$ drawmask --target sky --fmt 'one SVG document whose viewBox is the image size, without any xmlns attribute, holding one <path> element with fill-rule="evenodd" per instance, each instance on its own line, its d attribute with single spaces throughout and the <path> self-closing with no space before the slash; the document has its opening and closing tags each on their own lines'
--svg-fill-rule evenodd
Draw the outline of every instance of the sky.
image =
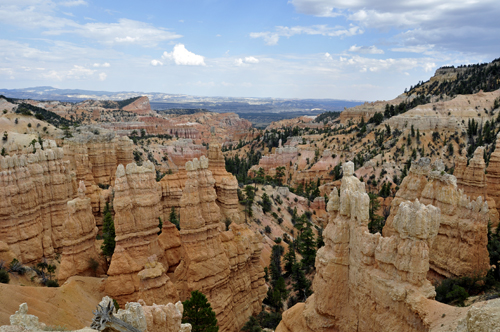
<svg viewBox="0 0 500 332">
<path fill-rule="evenodd" d="M 0 87 L 8 89 L 41 86 L 89 90 L 158 92 L 207 96 L 298 98 L 320 98 L 374 101 L 392 99 L 420 81 L 427 81 L 440 66 L 488 62 L 500 57 L 500 0 L 251 0 L 164 0 L 158 1 L 100 0 L 0 0 Z"/>
</svg>

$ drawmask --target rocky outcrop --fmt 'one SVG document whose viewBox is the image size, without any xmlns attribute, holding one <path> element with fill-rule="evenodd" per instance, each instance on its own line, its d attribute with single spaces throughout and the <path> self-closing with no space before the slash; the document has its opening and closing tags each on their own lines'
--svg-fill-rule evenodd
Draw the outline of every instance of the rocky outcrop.
<svg viewBox="0 0 500 332">
<path fill-rule="evenodd" d="M 426 206 L 418 201 L 402 203 L 394 220 L 395 235 L 383 238 L 380 234 L 369 234 L 367 226 L 369 219 L 369 199 L 363 183 L 353 176 L 354 164 L 348 161 L 343 167 L 344 174 L 339 196 L 336 189 L 331 193 L 328 205 L 330 220 L 324 232 L 325 246 L 318 251 L 316 259 L 316 274 L 313 285 L 315 293 L 303 304 L 297 305 L 285 313 L 276 331 L 427 331 L 430 324 L 427 317 L 431 314 L 426 307 L 426 303 L 435 296 L 434 288 L 426 278 L 429 267 L 429 249 L 435 239 L 439 227 L 440 209 L 430 205 Z"/>
<path fill-rule="evenodd" d="M 152 111 L 151 110 L 149 99 L 147 96 L 142 96 L 137 99 L 131 103 L 127 105 L 122 108 L 123 110 L 132 112 L 141 115 L 148 114 Z"/>
<path fill-rule="evenodd" d="M 17 258 L 24 263 L 38 262 L 42 257 L 51 257 L 55 251 L 61 252 L 64 229 L 63 225 L 67 217 L 67 202 L 74 198 L 74 180 L 69 171 L 69 163 L 63 160 L 64 151 L 56 146 L 54 141 L 45 142 L 43 151 L 39 143 L 35 144 L 36 153 L 31 153 L 4 157 L 0 157 L 0 239 L 6 243 Z"/>
<path fill-rule="evenodd" d="M 383 231 L 384 236 L 394 235 L 396 231 L 393 224 L 401 203 L 408 200 L 413 201 L 418 200 L 425 204 L 431 204 L 441 209 L 440 225 L 436 240 L 430 249 L 429 253 L 431 270 L 441 276 L 452 277 L 486 273 L 489 268 L 489 258 L 487 248 L 487 224 L 491 214 L 487 204 L 481 196 L 474 200 L 469 198 L 462 189 L 457 189 L 457 181 L 455 177 L 444 172 L 444 166 L 440 160 L 431 165 L 429 158 L 422 158 L 417 162 L 413 162 L 408 175 L 401 184 L 400 188 L 391 204 L 391 212 Z"/>
<path fill-rule="evenodd" d="M 142 332 L 158 332 L 162 331 L 169 332 L 191 332 L 191 324 L 182 324 L 183 305 L 180 301 L 176 303 L 168 303 L 164 305 L 156 305 L 148 306 L 141 300 L 138 302 L 130 302 L 125 304 L 125 309 L 113 310 L 113 316 L 118 319 L 128 324 Z M 10 316 L 10 326 L 0 326 L 0 332 L 16 331 L 20 332 L 29 331 L 50 331 L 51 327 L 39 322 L 39 317 L 28 314 L 28 307 L 27 303 L 22 303 L 14 314 Z M 113 306 L 112 298 L 105 296 L 98 305 L 105 308 L 109 305 Z M 81 330 L 94 331 L 88 328 Z"/>
<path fill-rule="evenodd" d="M 481 196 L 488 204 L 490 211 L 490 222 L 496 225 L 499 218 L 495 200 L 489 197 L 485 171 L 486 169 L 486 164 L 483 158 L 484 151 L 484 147 L 481 146 L 476 149 L 473 156 L 469 161 L 469 165 L 467 166 L 467 157 L 458 157 L 455 166 L 454 176 L 457 178 L 457 186 L 459 189 L 463 189 L 464 193 L 469 196 L 471 200 L 475 200 Z"/>
<path fill-rule="evenodd" d="M 239 331 L 250 314 L 255 314 L 261 310 L 260 304 L 265 295 L 266 289 L 263 279 L 263 270 L 258 263 L 262 246 L 256 234 L 242 226 L 232 225 L 232 230 L 228 232 L 221 232 L 225 227 L 222 221 L 219 207 L 216 203 L 217 195 L 214 187 L 215 181 L 208 167 L 208 158 L 202 157 L 186 164 L 186 169 L 188 178 L 180 201 L 181 209 L 180 221 L 181 225 L 181 239 L 184 250 L 184 257 L 175 272 L 176 285 L 181 299 L 188 299 L 192 290 L 199 290 L 206 295 L 217 317 L 221 331 Z"/>
<path fill-rule="evenodd" d="M 497 135 L 495 150 L 491 155 L 489 160 L 489 164 L 487 169 L 486 180 L 487 185 L 486 187 L 487 193 L 487 197 L 495 201 L 495 205 L 500 214 L 500 135 Z"/>
<path fill-rule="evenodd" d="M 121 304 L 142 298 L 148 303 L 164 303 L 178 300 L 177 292 L 166 273 L 168 269 L 168 264 L 164 254 L 164 250 L 160 245 L 158 239 L 160 213 L 159 209 L 161 193 L 160 186 L 156 183 L 154 165 L 148 161 L 142 166 L 138 166 L 134 163 L 128 164 L 126 168 L 122 165 L 118 166 L 116 173 L 115 188 L 115 196 L 113 202 L 115 214 L 114 222 L 116 235 L 116 248 L 108 272 L 109 277 L 106 283 L 106 293 L 109 294 Z"/>
<path fill-rule="evenodd" d="M 90 198 L 85 197 L 85 192 L 86 188 L 84 182 L 81 180 L 78 190 L 78 197 L 68 202 L 68 217 L 63 226 L 63 239 L 62 241 L 63 249 L 61 261 L 57 276 L 59 283 L 63 283 L 70 277 L 74 275 L 81 275 L 87 271 L 87 274 L 96 273 L 99 268 L 100 263 L 93 272 L 90 263 L 91 260 L 100 261 L 100 255 L 95 244 L 95 239 L 98 232 L 90 203 Z"/>
<path fill-rule="evenodd" d="M 110 193 L 101 189 L 98 185 L 114 185 L 116 167 L 120 164 L 127 165 L 133 161 L 133 142 L 127 137 L 116 137 L 114 132 L 104 130 L 100 128 L 92 126 L 85 126 L 80 129 L 80 133 L 76 134 L 73 138 L 66 139 L 64 147 L 65 155 L 65 160 L 69 160 L 70 164 L 70 170 L 75 172 L 77 181 L 84 181 L 86 188 L 86 195 L 91 198 L 93 212 L 96 217 L 98 226 L 102 226 L 101 221 L 106 203 L 110 201 Z"/>
<path fill-rule="evenodd" d="M 418 106 L 404 113 L 394 116 L 387 120 L 387 124 L 393 129 L 404 130 L 413 126 L 415 130 L 426 131 L 430 130 L 437 131 L 447 130 L 452 131 L 465 132 L 468 121 L 473 119 L 478 123 L 494 120 L 491 115 L 482 111 L 478 112 L 478 110 L 488 110 L 492 109 L 494 100 L 500 96 L 499 90 L 485 93 L 481 91 L 475 94 L 467 95 L 458 95 L 451 100 L 443 101 L 439 101 Z"/>
<path fill-rule="evenodd" d="M 241 219 L 238 208 L 238 198 L 237 194 L 238 186 L 238 182 L 235 176 L 226 171 L 225 164 L 225 160 L 219 145 L 215 143 L 211 143 L 208 152 L 209 168 L 215 180 L 215 186 L 217 197 L 216 201 L 220 209 L 223 218 L 228 219 L 236 223 L 240 223 Z"/>
<path fill-rule="evenodd" d="M 170 169 L 176 170 L 184 168 L 186 162 L 193 160 L 195 158 L 199 158 L 203 155 L 206 155 L 206 149 L 204 145 L 198 144 L 193 144 L 193 139 L 179 139 L 172 142 L 168 145 L 162 147 L 161 149 L 163 153 L 167 158 L 169 162 Z"/>
</svg>

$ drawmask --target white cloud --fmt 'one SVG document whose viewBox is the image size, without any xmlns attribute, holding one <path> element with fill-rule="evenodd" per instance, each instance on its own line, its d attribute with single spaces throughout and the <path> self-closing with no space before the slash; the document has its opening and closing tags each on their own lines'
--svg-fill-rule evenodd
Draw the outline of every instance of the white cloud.
<svg viewBox="0 0 500 332">
<path fill-rule="evenodd" d="M 248 56 L 244 58 L 239 58 L 235 59 L 235 65 L 238 66 L 247 66 L 250 64 L 255 64 L 259 63 L 259 59 L 256 58 L 252 56 Z"/>
<path fill-rule="evenodd" d="M 399 1 L 377 0 L 291 0 L 289 1 L 300 13 L 322 17 L 333 17 L 341 15 L 347 19 L 367 28 L 374 28 L 386 31 L 395 28 L 405 32 L 400 34 L 396 39 L 403 49 L 410 46 L 421 47 L 430 44 L 434 44 L 441 49 L 460 51 L 471 53 L 488 53 L 496 56 L 498 52 L 498 36 L 500 32 L 498 21 L 500 14 L 500 7 L 497 0 L 415 0 Z"/>
<path fill-rule="evenodd" d="M 362 54 L 384 54 L 384 51 L 380 49 L 379 49 L 375 46 L 357 46 L 356 44 L 352 46 L 351 46 L 348 51 Z"/>
<path fill-rule="evenodd" d="M 252 56 L 248 56 L 250 57 L 245 57 L 245 59 L 244 59 L 246 63 L 259 63 L 259 60 L 256 58 Z"/>
<path fill-rule="evenodd" d="M 165 51 L 162 56 L 163 59 L 173 60 L 176 65 L 184 65 L 201 66 L 205 66 L 204 57 L 200 55 L 195 54 L 187 50 L 183 44 L 178 44 L 174 46 L 173 51 L 169 53 Z"/>
<path fill-rule="evenodd" d="M 107 76 L 107 74 L 105 73 L 100 73 L 99 76 L 99 80 L 103 81 L 106 80 Z"/>
<path fill-rule="evenodd" d="M 109 68 L 111 65 L 107 62 L 105 62 L 101 64 L 99 63 L 95 63 L 94 62 L 93 67 L 100 67 Z"/>
<path fill-rule="evenodd" d="M 155 59 L 151 61 L 151 65 L 156 66 L 161 66 L 164 64 L 160 61 Z"/>
<path fill-rule="evenodd" d="M 133 44 L 148 47 L 155 47 L 161 42 L 176 39 L 182 36 L 164 28 L 156 27 L 151 24 L 143 22 L 122 18 L 115 23 L 90 22 L 81 24 L 67 17 L 59 17 L 59 15 L 74 15 L 64 11 L 62 7 L 87 5 L 87 2 L 82 0 L 70 0 L 57 3 L 50 0 L 1 0 L 0 11 L 0 16 L 3 24 L 17 26 L 27 29 L 37 30 L 46 35 L 76 34 L 93 40 L 106 45 L 116 45 Z M 93 19 L 85 17 L 84 20 L 93 20 Z"/>
<path fill-rule="evenodd" d="M 276 45 L 278 42 L 280 37 L 291 37 L 295 35 L 305 34 L 310 35 L 319 35 L 333 37 L 337 37 L 352 36 L 363 33 L 363 30 L 357 26 L 353 26 L 346 28 L 339 26 L 333 27 L 329 27 L 326 25 L 315 25 L 311 26 L 295 26 L 293 27 L 277 26 L 275 32 L 254 32 L 250 33 L 250 38 L 263 38 L 267 45 Z"/>
<path fill-rule="evenodd" d="M 46 34 L 53 35 L 57 35 L 65 33 L 71 33 L 78 34 L 84 37 L 95 40 L 103 44 L 112 45 L 136 44 L 146 47 L 153 47 L 157 46 L 159 42 L 176 39 L 183 36 L 162 28 L 158 28 L 148 23 L 126 19 L 119 19 L 117 23 L 87 23 L 83 25 L 79 25 L 70 30 L 55 30 L 47 31 Z"/>
<path fill-rule="evenodd" d="M 86 1 L 82 0 L 70 0 L 68 1 L 63 1 L 59 3 L 59 4 L 63 6 L 70 7 L 84 5 L 88 5 L 88 3 Z"/>
</svg>

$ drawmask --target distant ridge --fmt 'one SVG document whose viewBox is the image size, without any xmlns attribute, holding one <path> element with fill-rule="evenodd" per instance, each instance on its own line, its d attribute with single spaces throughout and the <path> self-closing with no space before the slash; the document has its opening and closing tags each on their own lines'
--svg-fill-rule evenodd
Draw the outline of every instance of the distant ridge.
<svg viewBox="0 0 500 332">
<path fill-rule="evenodd" d="M 134 98 L 138 96 L 148 96 L 152 108 L 161 110 L 170 109 L 204 109 L 217 112 L 233 112 L 242 113 L 267 112 L 271 113 L 288 112 L 310 112 L 316 114 L 326 111 L 337 111 L 364 103 L 359 101 L 328 99 L 259 98 L 253 97 L 215 97 L 193 96 L 181 94 L 172 94 L 153 92 L 123 91 L 119 92 L 97 91 L 74 89 L 60 89 L 48 86 L 41 86 L 18 89 L 0 89 L 0 94 L 10 98 L 44 100 L 55 100 L 67 102 L 77 102 L 88 99 L 118 101 Z"/>
</svg>

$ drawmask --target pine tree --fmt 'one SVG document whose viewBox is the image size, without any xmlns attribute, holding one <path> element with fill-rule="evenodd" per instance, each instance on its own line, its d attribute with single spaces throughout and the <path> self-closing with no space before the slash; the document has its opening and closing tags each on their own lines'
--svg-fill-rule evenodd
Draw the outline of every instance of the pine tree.
<svg viewBox="0 0 500 332">
<path fill-rule="evenodd" d="M 262 329 L 258 321 L 254 316 L 250 316 L 249 320 L 246 322 L 242 329 L 242 331 L 247 332 L 262 332 Z"/>
<path fill-rule="evenodd" d="M 296 259 L 295 248 L 293 244 L 294 243 L 291 243 L 288 248 L 288 252 L 286 253 L 284 257 L 285 265 L 284 264 L 285 275 L 287 276 L 291 275 L 293 271 L 293 266 L 297 263 Z"/>
<path fill-rule="evenodd" d="M 163 223 L 161 217 L 157 218 L 159 219 L 159 226 L 158 224 L 159 232 L 156 234 L 160 235 L 162 233 Z"/>
<path fill-rule="evenodd" d="M 314 239 L 314 235 L 311 228 L 311 224 L 307 221 L 303 230 L 300 236 L 300 252 L 303 257 L 301 263 L 306 272 L 310 271 L 310 269 L 314 267 L 315 260 L 316 256 L 316 243 Z"/>
<path fill-rule="evenodd" d="M 183 302 L 184 311 L 182 319 L 182 323 L 190 323 L 192 327 L 192 332 L 218 332 L 219 328 L 217 325 L 217 321 L 216 316 L 210 305 L 205 295 L 197 290 L 191 292 L 191 298 Z"/>
<path fill-rule="evenodd" d="M 180 223 L 178 219 L 178 217 L 175 210 L 175 207 L 172 207 L 171 210 L 169 217 L 169 221 L 176 226 L 177 229 L 180 230 Z"/>
<path fill-rule="evenodd" d="M 272 207 L 272 203 L 269 197 L 265 192 L 262 196 L 262 201 L 261 203 L 263 212 L 266 213 L 271 211 Z"/>
<path fill-rule="evenodd" d="M 305 302 L 307 298 L 312 294 L 311 288 L 311 282 L 307 279 L 303 270 L 300 263 L 296 263 L 293 268 L 292 278 L 294 282 L 293 285 L 293 289 L 297 292 L 297 296 L 299 300 Z"/>
<path fill-rule="evenodd" d="M 109 262 L 114 252 L 116 243 L 115 242 L 115 230 L 114 223 L 110 209 L 109 204 L 107 202 L 104 210 L 103 225 L 103 243 L 101 247 L 102 252 Z"/>
</svg>

